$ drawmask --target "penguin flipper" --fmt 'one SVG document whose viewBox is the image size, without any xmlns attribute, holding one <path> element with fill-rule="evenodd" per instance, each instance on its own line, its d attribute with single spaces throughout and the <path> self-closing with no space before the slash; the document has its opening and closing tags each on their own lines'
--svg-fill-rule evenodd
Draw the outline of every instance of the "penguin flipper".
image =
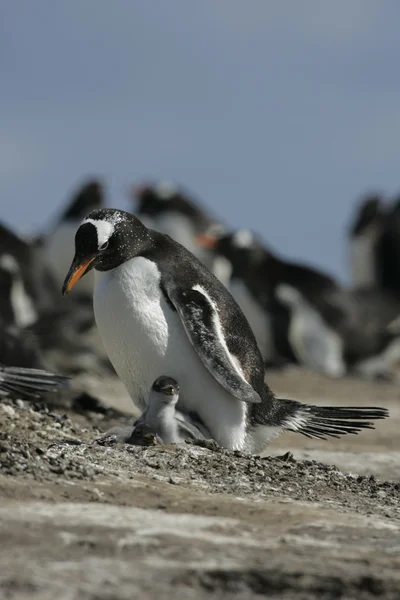
<svg viewBox="0 0 400 600">
<path fill-rule="evenodd" d="M 45 394 L 58 392 L 64 386 L 68 385 L 69 377 L 54 374 L 44 370 L 19 367 L 0 366 L 0 394 L 23 399 L 39 399 Z"/>
<path fill-rule="evenodd" d="M 175 416 L 179 423 L 179 429 L 180 433 L 184 439 L 206 439 L 206 437 L 203 433 L 189 418 L 184 416 L 178 411 L 176 411 Z M 207 436 L 211 438 L 211 435 Z"/>
<path fill-rule="evenodd" d="M 166 290 L 170 301 L 176 310 L 182 322 L 184 328 L 194 349 L 205 366 L 213 376 L 232 396 L 248 403 L 261 403 L 261 397 L 245 379 L 238 359 L 230 353 L 223 335 L 223 332 L 217 309 L 208 295 L 197 289 L 181 290 L 174 288 L 170 290 Z"/>
</svg>

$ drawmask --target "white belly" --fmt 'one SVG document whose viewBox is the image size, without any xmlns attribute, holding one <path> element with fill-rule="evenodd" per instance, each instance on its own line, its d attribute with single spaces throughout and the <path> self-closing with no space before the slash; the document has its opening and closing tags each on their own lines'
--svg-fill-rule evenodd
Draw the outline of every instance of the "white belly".
<svg viewBox="0 0 400 600">
<path fill-rule="evenodd" d="M 229 289 L 232 295 L 244 313 L 255 336 L 259 348 L 264 360 L 273 359 L 275 355 L 271 329 L 271 322 L 268 314 L 253 298 L 243 282 L 235 277 L 229 284 Z"/>
<path fill-rule="evenodd" d="M 326 325 L 318 313 L 311 307 L 305 306 L 296 308 L 291 316 L 289 332 L 289 340 L 294 353 L 300 364 L 302 364 L 314 370 L 322 372 L 331 377 L 343 377 L 346 371 L 346 367 L 343 358 L 343 342 L 337 333 Z"/>
<path fill-rule="evenodd" d="M 163 375 L 170 376 L 179 381 L 180 393 L 177 408 L 183 412 L 196 411 L 213 437 L 222 446 L 234 449 L 245 449 L 245 421 L 246 405 L 229 394 L 212 376 L 204 366 L 191 344 L 178 315 L 168 305 L 159 287 L 160 275 L 155 263 L 141 257 L 137 257 L 104 274 L 96 271 L 94 299 L 94 311 L 99 332 L 113 366 L 136 404 L 142 409 L 147 402 L 150 389 L 156 378 Z"/>
</svg>

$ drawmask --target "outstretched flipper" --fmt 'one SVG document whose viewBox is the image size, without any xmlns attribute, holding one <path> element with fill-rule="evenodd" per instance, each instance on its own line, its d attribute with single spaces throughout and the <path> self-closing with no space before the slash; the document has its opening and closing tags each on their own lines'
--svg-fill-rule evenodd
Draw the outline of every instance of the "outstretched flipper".
<svg viewBox="0 0 400 600">
<path fill-rule="evenodd" d="M 12 367 L 0 366 L 0 396 L 11 396 L 15 398 L 28 399 L 39 399 L 45 394 L 58 392 L 62 386 L 68 385 L 69 377 L 58 375 L 43 370 L 18 367 Z"/>
<path fill-rule="evenodd" d="M 382 419 L 389 416 L 388 410 L 384 408 L 374 407 L 329 407 L 310 405 L 305 405 L 293 400 L 286 400 L 280 399 L 278 402 L 278 414 L 274 417 L 280 417 L 282 429 L 294 431 L 311 438 L 326 439 L 330 437 L 338 438 L 346 434 L 357 434 L 364 429 L 374 429 L 374 420 Z"/>
</svg>

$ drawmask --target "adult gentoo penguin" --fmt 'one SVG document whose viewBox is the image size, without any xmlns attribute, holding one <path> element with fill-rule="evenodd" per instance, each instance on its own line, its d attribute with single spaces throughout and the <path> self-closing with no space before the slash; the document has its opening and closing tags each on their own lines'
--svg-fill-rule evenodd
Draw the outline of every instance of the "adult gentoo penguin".
<svg viewBox="0 0 400 600">
<path fill-rule="evenodd" d="M 278 400 L 264 381 L 264 364 L 251 328 L 240 309 L 224 286 L 187 250 L 169 237 L 146 228 L 138 219 L 129 213 L 115 209 L 94 210 L 84 219 L 75 236 L 75 255 L 63 286 L 63 294 L 69 292 L 84 274 L 95 268 L 94 311 L 98 329 L 110 359 L 135 403 L 144 409 L 151 386 L 160 373 L 167 373 L 180 383 L 178 409 L 202 422 L 216 441 L 223 447 L 254 452 L 261 452 L 270 440 L 286 429 L 297 431 L 305 435 L 319 437 L 356 433 L 362 428 L 372 428 L 370 420 L 387 417 L 387 410 L 379 408 L 328 408 L 305 405 L 293 400 Z"/>
<path fill-rule="evenodd" d="M 170 377 L 166 376 L 160 376 L 153 384 L 149 396 L 147 408 L 135 424 L 135 428 L 145 426 L 157 436 L 162 444 L 173 444 L 181 443 L 188 439 L 210 438 L 211 435 L 203 429 L 203 431 L 190 419 L 175 409 L 179 399 L 179 386 L 177 381 Z"/>
</svg>

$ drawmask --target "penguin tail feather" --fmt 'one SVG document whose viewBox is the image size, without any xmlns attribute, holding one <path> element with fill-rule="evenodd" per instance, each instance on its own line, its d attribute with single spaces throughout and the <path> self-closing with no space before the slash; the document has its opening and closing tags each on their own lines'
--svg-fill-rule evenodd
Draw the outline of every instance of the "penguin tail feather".
<svg viewBox="0 0 400 600">
<path fill-rule="evenodd" d="M 388 409 L 377 407 L 329 407 L 310 405 L 304 405 L 298 402 L 291 400 L 284 400 L 280 399 L 278 403 L 287 403 L 287 409 L 281 425 L 283 429 L 297 432 L 309 438 L 326 439 L 330 437 L 337 438 L 347 434 L 357 434 L 364 429 L 375 429 L 373 421 L 386 418 L 390 415 Z"/>
<path fill-rule="evenodd" d="M 1 367 L 0 372 L 0 389 L 6 395 L 10 395 L 16 398 L 33 399 L 41 398 L 44 394 L 57 392 L 62 387 L 67 385 L 69 381 L 68 377 L 60 375 L 56 375 L 45 370 L 19 367 Z"/>
</svg>

